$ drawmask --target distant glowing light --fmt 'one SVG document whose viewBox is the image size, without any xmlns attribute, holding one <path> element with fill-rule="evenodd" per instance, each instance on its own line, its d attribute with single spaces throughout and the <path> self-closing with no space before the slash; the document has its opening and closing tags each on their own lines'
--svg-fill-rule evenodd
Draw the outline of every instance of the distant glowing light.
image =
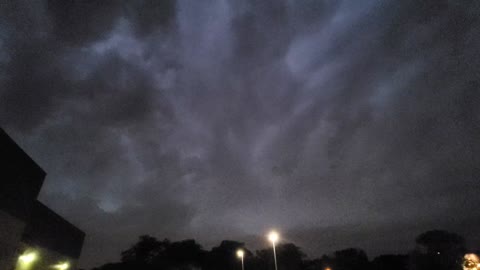
<svg viewBox="0 0 480 270">
<path fill-rule="evenodd" d="M 275 231 L 271 231 L 268 235 L 268 240 L 272 242 L 273 243 L 277 242 L 279 238 L 279 234 Z"/>
<path fill-rule="evenodd" d="M 464 257 L 463 264 L 463 269 L 466 270 L 480 270 L 480 259 L 478 255 L 471 253 L 470 254 L 466 254 Z"/>
<path fill-rule="evenodd" d="M 333 270 L 329 267 L 328 267 L 326 268 L 324 269 L 326 270 Z"/>
<path fill-rule="evenodd" d="M 38 256 L 36 252 L 28 252 L 26 253 L 25 253 L 20 256 L 19 257 L 19 262 L 23 264 L 28 265 L 32 263 L 37 260 Z"/>
<path fill-rule="evenodd" d="M 53 266 L 54 269 L 61 270 L 65 270 L 69 269 L 70 265 L 68 262 L 63 262 L 65 263 L 60 263 Z"/>
</svg>

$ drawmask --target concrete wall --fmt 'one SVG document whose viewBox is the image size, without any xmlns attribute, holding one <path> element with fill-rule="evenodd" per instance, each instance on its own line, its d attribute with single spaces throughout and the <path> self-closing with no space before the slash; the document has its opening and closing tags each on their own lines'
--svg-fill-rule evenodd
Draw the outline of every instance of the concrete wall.
<svg viewBox="0 0 480 270">
<path fill-rule="evenodd" d="M 51 269 L 51 265 L 67 260 L 74 266 L 73 258 L 77 259 L 80 255 L 85 235 L 84 233 L 52 210 L 38 201 L 37 197 L 43 184 L 46 174 L 8 135 L 4 130 L 0 128 L 0 165 L 2 169 L 0 173 L 0 270 L 14 270 L 20 255 L 31 249 L 39 253 L 38 265 L 28 269 L 30 270 L 43 269 Z"/>
<path fill-rule="evenodd" d="M 32 208 L 32 213 L 22 236 L 22 242 L 23 242 L 30 246 L 39 246 L 63 254 L 72 258 L 77 258 L 80 256 L 85 234 L 80 230 L 46 206 L 37 201 Z"/>
<path fill-rule="evenodd" d="M 0 210 L 0 270 L 12 270 L 17 260 L 19 253 L 21 249 L 21 242 L 22 234 L 26 225 L 24 222 L 16 218 L 4 211 Z"/>
</svg>

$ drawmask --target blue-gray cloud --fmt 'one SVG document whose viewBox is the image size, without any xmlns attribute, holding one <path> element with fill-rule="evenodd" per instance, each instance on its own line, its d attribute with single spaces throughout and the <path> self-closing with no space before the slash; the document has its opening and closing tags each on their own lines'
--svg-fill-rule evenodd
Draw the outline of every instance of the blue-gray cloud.
<svg viewBox="0 0 480 270">
<path fill-rule="evenodd" d="M 401 1 L 213 1 L 117 1 L 87 2 L 80 6 L 54 1 L 37 2 L 33 5 L 19 1 L 1 5 L 0 11 L 0 66 L 0 122 L 49 174 L 40 198 L 86 230 L 88 236 L 83 254 L 83 264 L 89 266 L 113 259 L 139 234 L 150 233 L 162 237 L 195 237 L 209 244 L 226 237 L 247 237 L 275 225 L 287 230 L 312 253 L 329 251 L 327 247 L 305 241 L 305 235 L 338 234 L 361 235 L 354 244 L 346 240 L 344 244 L 361 246 L 367 234 L 379 245 L 367 251 L 380 252 L 385 245 L 385 234 L 375 241 L 371 228 L 394 228 L 401 220 L 413 235 L 434 223 L 466 233 L 465 220 L 479 221 L 470 209 L 480 203 L 476 181 L 480 175 L 477 154 L 480 117 L 478 84 L 479 6 L 475 1 Z M 391 238 L 405 248 L 404 240 Z"/>
</svg>

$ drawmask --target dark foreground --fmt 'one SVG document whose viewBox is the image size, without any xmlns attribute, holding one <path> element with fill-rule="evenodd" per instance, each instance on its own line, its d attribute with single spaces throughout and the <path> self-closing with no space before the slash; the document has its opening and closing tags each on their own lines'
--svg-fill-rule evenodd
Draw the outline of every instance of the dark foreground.
<svg viewBox="0 0 480 270">
<path fill-rule="evenodd" d="M 465 241 L 460 235 L 443 231 L 436 230 L 421 234 L 415 240 L 416 248 L 407 254 L 397 255 L 382 255 L 370 260 L 364 251 L 357 248 L 352 248 L 336 251 L 329 255 L 324 255 L 320 258 L 308 259 L 296 245 L 289 243 L 279 244 L 276 249 L 279 270 L 400 270 L 460 270 L 467 266 L 472 267 L 464 269 L 478 270 L 477 265 L 472 264 L 468 265 L 464 261 L 465 254 L 472 252 L 466 249 Z M 258 250 L 254 252 L 247 249 L 243 243 L 232 241 L 224 241 L 218 246 L 213 248 L 209 251 L 204 250 L 195 240 L 187 240 L 176 242 L 171 242 L 167 239 L 160 241 L 150 236 L 141 236 L 138 242 L 122 253 L 120 262 L 106 264 L 93 270 L 176 269 L 242 270 L 241 260 L 236 257 L 236 251 L 240 249 L 244 250 L 244 266 L 246 270 L 274 270 L 273 249 Z"/>
</svg>

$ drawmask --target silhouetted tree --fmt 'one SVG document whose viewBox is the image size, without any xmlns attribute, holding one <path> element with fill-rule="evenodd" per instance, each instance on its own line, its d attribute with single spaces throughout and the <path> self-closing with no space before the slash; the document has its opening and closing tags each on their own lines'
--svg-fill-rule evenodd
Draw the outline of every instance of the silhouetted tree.
<svg viewBox="0 0 480 270">
<path fill-rule="evenodd" d="M 372 270 L 386 270 L 384 269 L 393 270 L 407 270 L 408 268 L 408 256 L 406 255 L 382 255 L 377 257 L 372 261 L 371 266 Z"/>
<path fill-rule="evenodd" d="M 320 259 L 307 260 L 309 259 L 303 261 L 302 269 L 307 270 L 319 270 L 323 269 L 323 267 L 322 260 Z"/>
<path fill-rule="evenodd" d="M 160 266 L 167 268 L 186 269 L 190 269 L 196 267 L 201 267 L 205 253 L 202 249 L 202 247 L 193 240 L 183 240 L 185 241 L 173 242 L 169 244 L 166 249 L 156 261 L 155 265 Z"/>
<path fill-rule="evenodd" d="M 146 235 L 140 237 L 139 241 L 129 249 L 121 253 L 121 265 L 105 265 L 106 268 L 101 270 L 120 269 L 189 269 L 201 267 L 204 259 L 205 254 L 200 245 L 193 240 L 187 240 L 176 242 L 171 242 L 167 239 L 160 241 L 153 237 Z"/>
<path fill-rule="evenodd" d="M 307 270 L 324 270 L 329 268 L 331 269 L 334 261 L 333 258 L 328 257 L 330 256 L 323 255 L 320 259 L 306 260 L 303 261 L 303 265 L 302 269 Z"/>
<path fill-rule="evenodd" d="M 244 249 L 244 244 L 240 242 L 225 240 L 221 242 L 220 246 L 212 248 L 212 250 L 207 254 L 205 264 L 205 269 L 213 270 L 236 269 L 241 269 L 241 266 L 236 255 L 236 251 L 240 248 Z"/>
<path fill-rule="evenodd" d="M 159 255 L 166 250 L 166 248 L 170 245 L 170 241 L 167 238 L 163 241 L 159 241 L 154 237 L 147 235 L 143 235 L 139 237 L 139 241 L 130 248 L 126 250 L 121 253 L 121 261 L 126 264 L 133 265 L 141 266 L 145 267 L 153 264 L 153 262 L 158 260 Z"/>
<path fill-rule="evenodd" d="M 334 252 L 332 256 L 323 256 L 319 259 L 308 260 L 298 246 L 290 243 L 277 245 L 276 250 L 279 270 L 333 270 L 428 270 L 461 270 L 463 256 L 465 252 L 465 240 L 456 234 L 438 230 L 425 232 L 416 238 L 416 249 L 409 255 L 383 255 L 376 258 L 370 263 L 366 254 L 363 250 L 354 248 L 345 249 Z M 273 248 L 258 250 L 254 254 L 245 248 L 243 243 L 225 240 L 218 246 L 206 251 L 194 240 L 185 240 L 171 243 L 168 239 L 161 241 L 152 236 L 144 235 L 139 237 L 139 241 L 121 253 L 121 262 L 106 264 L 92 270 L 190 270 L 194 269 L 211 270 L 241 270 L 240 260 L 236 256 L 236 251 L 241 247 L 245 252 L 245 270 L 274 270 Z"/>
<path fill-rule="evenodd" d="M 336 270 L 361 270 L 368 269 L 369 263 L 368 258 L 366 254 L 363 250 L 354 248 L 346 249 L 334 252 L 334 265 L 331 267 Z"/>
<path fill-rule="evenodd" d="M 277 258 L 279 266 L 279 270 L 302 270 L 303 261 L 305 254 L 301 251 L 299 247 L 291 243 L 284 244 L 278 245 L 277 252 Z"/>
<path fill-rule="evenodd" d="M 303 269 L 303 261 L 305 254 L 301 251 L 299 247 L 291 243 L 284 244 L 279 244 L 276 248 L 278 267 L 279 270 L 298 270 Z M 269 249 L 257 250 L 254 263 L 254 269 L 265 269 L 267 270 L 274 269 L 274 265 L 273 250 L 272 248 L 267 248 Z"/>
<path fill-rule="evenodd" d="M 416 270 L 452 270 L 461 269 L 461 262 L 466 249 L 465 246 L 465 240 L 459 235 L 445 231 L 439 230 L 434 230 L 423 233 L 416 238 L 416 247 L 411 257 L 412 268 Z"/>
</svg>

